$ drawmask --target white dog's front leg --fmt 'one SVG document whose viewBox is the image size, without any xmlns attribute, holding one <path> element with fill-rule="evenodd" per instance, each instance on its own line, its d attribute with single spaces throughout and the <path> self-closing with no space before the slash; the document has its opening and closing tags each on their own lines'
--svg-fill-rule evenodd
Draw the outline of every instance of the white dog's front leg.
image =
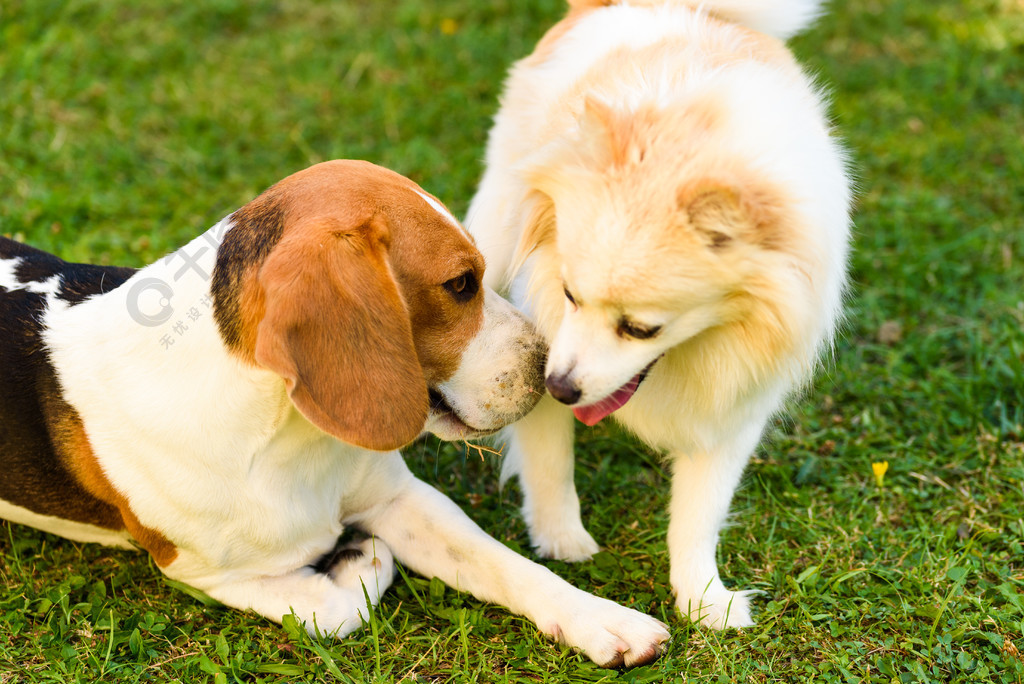
<svg viewBox="0 0 1024 684">
<path fill-rule="evenodd" d="M 512 474 L 518 475 L 523 496 L 522 510 L 532 542 L 541 556 L 573 562 L 588 559 L 600 549 L 584 526 L 581 517 L 579 500 L 574 482 L 574 419 L 570 409 L 545 394 L 530 414 L 506 429 L 508 453 L 503 464 L 502 481 Z"/>
<path fill-rule="evenodd" d="M 732 498 L 750 454 L 757 442 L 756 436 L 753 442 L 744 440 L 720 452 L 689 454 L 673 454 L 672 492 L 668 533 L 671 584 L 676 595 L 678 610 L 693 621 L 718 629 L 754 625 L 750 612 L 750 591 L 730 591 L 721 583 L 716 562 L 716 549 L 720 531 L 726 520 Z"/>
<path fill-rule="evenodd" d="M 651 617 L 576 589 L 547 569 L 517 554 L 486 534 L 449 499 L 422 481 L 410 479 L 393 501 L 376 507 L 360 518 L 358 524 L 387 543 L 398 560 L 424 576 L 437 577 L 449 585 L 485 601 L 497 603 L 532 620 L 543 632 L 584 653 L 603 666 L 635 665 L 654 660 L 669 636 L 664 625 Z"/>
<path fill-rule="evenodd" d="M 353 545 L 350 553 L 324 572 L 319 572 L 309 565 L 283 575 L 221 581 L 205 586 L 201 582 L 194 585 L 224 604 L 244 610 L 252 610 L 278 623 L 286 615 L 294 613 L 312 636 L 317 631 L 328 636 L 343 637 L 358 629 L 367 618 L 367 596 L 375 607 L 394 578 L 394 561 L 390 550 L 381 540 L 370 538 Z"/>
</svg>

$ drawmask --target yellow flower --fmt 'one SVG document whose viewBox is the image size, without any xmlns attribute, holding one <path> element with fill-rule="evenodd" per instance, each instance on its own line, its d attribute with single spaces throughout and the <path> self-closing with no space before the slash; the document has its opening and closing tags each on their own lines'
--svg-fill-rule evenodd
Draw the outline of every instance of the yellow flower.
<svg viewBox="0 0 1024 684">
<path fill-rule="evenodd" d="M 889 465 L 887 461 L 872 462 L 872 470 L 876 480 L 877 486 L 880 488 L 884 486 L 884 478 Z"/>
<path fill-rule="evenodd" d="M 454 35 L 458 28 L 457 22 L 451 18 L 443 18 L 440 23 L 440 29 L 442 34 L 447 35 Z"/>
</svg>

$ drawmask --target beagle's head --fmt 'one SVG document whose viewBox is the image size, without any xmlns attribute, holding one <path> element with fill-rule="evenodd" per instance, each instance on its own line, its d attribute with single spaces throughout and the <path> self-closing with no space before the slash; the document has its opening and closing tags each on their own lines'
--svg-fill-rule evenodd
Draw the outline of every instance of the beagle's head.
<svg viewBox="0 0 1024 684">
<path fill-rule="evenodd" d="M 293 404 L 313 425 L 345 442 L 373 450 L 389 450 L 407 444 L 426 429 L 445 439 L 466 439 L 495 431 L 527 413 L 543 394 L 545 347 L 530 323 L 504 300 L 482 286 L 483 258 L 464 229 L 440 202 L 404 176 L 363 161 L 334 161 L 319 164 L 286 178 L 234 213 L 217 255 L 212 287 L 216 320 L 226 347 L 246 362 L 275 372 L 282 378 Z"/>
</svg>

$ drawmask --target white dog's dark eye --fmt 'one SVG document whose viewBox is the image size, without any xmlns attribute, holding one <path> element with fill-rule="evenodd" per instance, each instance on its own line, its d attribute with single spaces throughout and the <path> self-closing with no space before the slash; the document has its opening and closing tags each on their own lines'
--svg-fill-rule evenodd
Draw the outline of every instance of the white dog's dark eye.
<svg viewBox="0 0 1024 684">
<path fill-rule="evenodd" d="M 662 331 L 662 326 L 645 326 L 626 319 L 620 319 L 616 331 L 618 336 L 642 340 L 652 338 Z"/>
<path fill-rule="evenodd" d="M 569 291 L 567 287 L 563 284 L 563 291 L 567 300 L 575 307 L 578 305 L 575 299 Z"/>
<path fill-rule="evenodd" d="M 473 298 L 479 288 L 478 281 L 473 273 L 470 271 L 444 282 L 443 286 L 457 301 L 467 301 Z"/>
</svg>

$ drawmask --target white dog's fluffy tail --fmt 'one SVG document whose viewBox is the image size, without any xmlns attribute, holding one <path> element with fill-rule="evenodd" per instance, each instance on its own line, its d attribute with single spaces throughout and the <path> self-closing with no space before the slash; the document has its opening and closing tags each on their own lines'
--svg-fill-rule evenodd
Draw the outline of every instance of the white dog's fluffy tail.
<svg viewBox="0 0 1024 684">
<path fill-rule="evenodd" d="M 707 12 L 724 20 L 739 24 L 760 32 L 785 40 L 805 29 L 818 17 L 826 0 L 567 0 L 573 8 L 582 8 L 620 4 L 638 6 L 686 5 Z"/>
</svg>

